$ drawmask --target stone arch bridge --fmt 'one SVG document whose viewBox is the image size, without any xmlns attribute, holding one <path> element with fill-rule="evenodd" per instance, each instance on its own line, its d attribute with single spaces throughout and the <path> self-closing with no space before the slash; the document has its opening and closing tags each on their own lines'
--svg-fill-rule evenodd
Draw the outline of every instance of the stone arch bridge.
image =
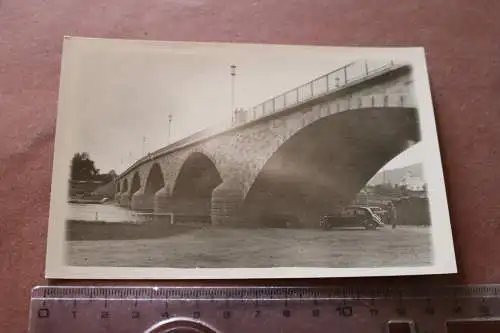
<svg viewBox="0 0 500 333">
<path fill-rule="evenodd" d="M 202 217 L 217 225 L 258 225 L 268 220 L 284 218 L 304 226 L 317 225 L 320 216 L 350 203 L 359 191 L 375 173 L 389 161 L 420 139 L 418 115 L 413 92 L 412 66 L 390 63 L 371 69 L 364 63 L 366 70 L 352 79 L 349 75 L 350 66 L 360 66 L 354 63 L 328 74 L 246 111 L 238 112 L 231 127 L 205 130 L 170 145 L 144 157 L 124 171 L 116 180 L 116 203 L 134 210 Z"/>
</svg>

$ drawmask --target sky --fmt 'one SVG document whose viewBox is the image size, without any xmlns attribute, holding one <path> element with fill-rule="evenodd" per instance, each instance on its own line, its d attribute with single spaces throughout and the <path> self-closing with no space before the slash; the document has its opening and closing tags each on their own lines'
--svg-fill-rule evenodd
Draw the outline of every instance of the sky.
<svg viewBox="0 0 500 333">
<path fill-rule="evenodd" d="M 207 127 L 231 121 L 231 86 L 230 65 L 236 65 L 235 90 L 235 107 L 249 108 L 344 65 L 359 57 L 359 51 L 327 48 L 249 45 L 229 46 L 220 44 L 154 43 L 76 38 L 65 44 L 61 85 L 64 89 L 65 98 L 64 107 L 58 112 L 68 112 L 71 129 L 69 138 L 65 140 L 68 162 L 75 152 L 88 152 L 102 173 L 113 169 L 119 173 L 145 154 Z M 384 169 L 396 168 L 420 162 L 422 158 L 422 148 L 417 144 L 387 164 Z M 169 135 L 169 115 L 172 119 Z M 372 60 L 379 63 L 386 58 Z"/>
<path fill-rule="evenodd" d="M 404 151 L 386 164 L 381 170 L 389 170 L 401 168 L 406 166 L 423 162 L 424 151 L 422 143 L 416 143 Z"/>
</svg>

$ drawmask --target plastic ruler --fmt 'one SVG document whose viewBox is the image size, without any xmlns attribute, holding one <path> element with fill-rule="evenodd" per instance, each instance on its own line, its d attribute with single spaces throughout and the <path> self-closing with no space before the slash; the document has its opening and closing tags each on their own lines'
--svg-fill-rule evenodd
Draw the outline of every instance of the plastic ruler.
<svg viewBox="0 0 500 333">
<path fill-rule="evenodd" d="M 142 332 L 199 333 L 356 333 L 481 333 L 500 332 L 500 285 L 471 286 L 367 287 L 92 287 L 37 287 L 32 290 L 29 333 L 56 333 L 63 332 L 82 333 L 107 332 L 137 333 Z"/>
</svg>

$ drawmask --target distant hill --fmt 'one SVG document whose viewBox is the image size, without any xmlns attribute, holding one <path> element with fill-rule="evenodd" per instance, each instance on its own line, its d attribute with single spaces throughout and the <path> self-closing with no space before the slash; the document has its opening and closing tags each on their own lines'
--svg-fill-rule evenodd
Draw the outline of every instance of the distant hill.
<svg viewBox="0 0 500 333">
<path fill-rule="evenodd" d="M 414 164 L 406 167 L 395 169 L 389 170 L 385 170 L 378 173 L 367 183 L 372 186 L 381 184 L 385 183 L 389 183 L 393 185 L 399 184 L 402 178 L 410 173 L 414 177 L 418 177 L 425 181 L 423 173 L 423 167 L 421 163 L 417 163 L 419 164 Z"/>
</svg>

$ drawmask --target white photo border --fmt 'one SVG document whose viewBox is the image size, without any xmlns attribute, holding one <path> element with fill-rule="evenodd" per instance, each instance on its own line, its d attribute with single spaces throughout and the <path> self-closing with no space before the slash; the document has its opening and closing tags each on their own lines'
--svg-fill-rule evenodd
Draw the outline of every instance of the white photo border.
<svg viewBox="0 0 500 333">
<path fill-rule="evenodd" d="M 424 48 L 420 47 L 351 47 L 254 44 L 149 41 L 71 37 L 65 37 L 63 45 L 56 136 L 54 151 L 47 244 L 45 277 L 52 279 L 240 279 L 311 278 L 380 276 L 428 275 L 457 273 L 457 269 L 449 211 L 435 119 Z M 432 251 L 433 255 L 432 265 L 413 267 L 400 267 L 335 268 L 317 267 L 242 268 L 170 268 L 148 267 L 94 267 L 70 266 L 65 263 L 66 247 L 65 249 L 66 207 L 69 170 L 66 157 L 74 139 L 72 135 L 70 106 L 77 93 L 77 88 L 72 84 L 78 80 L 79 52 L 91 47 L 117 50 L 131 48 L 186 48 L 195 51 L 206 46 L 221 48 L 239 48 L 248 49 L 249 54 L 260 49 L 290 51 L 307 48 L 321 52 L 328 52 L 361 58 L 393 59 L 411 64 L 413 69 L 415 95 L 418 102 L 418 111 L 421 135 L 421 143 L 426 153 L 423 165 L 429 200 L 429 210 L 431 218 Z"/>
</svg>

